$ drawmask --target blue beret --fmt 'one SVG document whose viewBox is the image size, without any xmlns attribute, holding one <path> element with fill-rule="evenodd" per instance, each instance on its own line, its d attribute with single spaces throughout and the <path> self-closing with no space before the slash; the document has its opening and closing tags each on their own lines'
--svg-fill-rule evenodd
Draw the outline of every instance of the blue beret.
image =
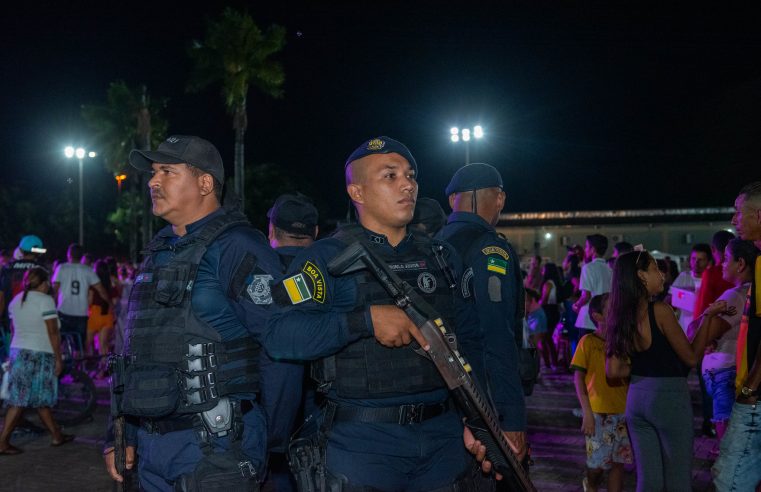
<svg viewBox="0 0 761 492">
<path fill-rule="evenodd" d="M 502 188 L 503 184 L 502 178 L 498 170 L 489 164 L 481 163 L 474 163 L 462 167 L 455 173 L 450 182 L 446 188 L 445 193 L 448 196 L 453 193 L 471 191 L 487 188 L 497 187 Z"/>
<path fill-rule="evenodd" d="M 416 161 L 407 147 L 400 142 L 386 136 L 380 136 L 366 141 L 351 153 L 345 163 L 345 169 L 351 162 L 373 154 L 380 154 L 397 153 L 406 159 L 417 176 L 418 172 Z"/>
</svg>

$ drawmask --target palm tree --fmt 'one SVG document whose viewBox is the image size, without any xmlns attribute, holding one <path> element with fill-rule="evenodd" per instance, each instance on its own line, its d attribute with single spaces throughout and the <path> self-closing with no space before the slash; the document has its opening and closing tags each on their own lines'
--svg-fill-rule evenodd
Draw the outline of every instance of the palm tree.
<svg viewBox="0 0 761 492">
<path fill-rule="evenodd" d="M 271 59 L 272 55 L 282 50 L 285 42 L 285 28 L 272 24 L 266 31 L 262 31 L 248 13 L 241 13 L 228 7 L 223 12 L 219 18 L 209 22 L 204 41 L 194 41 L 189 51 L 189 55 L 195 64 L 189 83 L 189 91 L 198 91 L 216 82 L 221 83 L 223 95 L 228 112 L 232 115 L 235 138 L 234 164 L 235 168 L 234 189 L 243 204 L 245 201 L 244 184 L 245 180 L 244 165 L 244 139 L 247 128 L 247 95 L 251 84 L 266 95 L 277 98 L 281 97 L 283 93 L 284 72 L 280 63 Z"/>
<path fill-rule="evenodd" d="M 152 100 L 146 87 L 130 88 L 123 80 L 110 83 L 107 93 L 107 103 L 103 105 L 83 105 L 82 116 L 95 134 L 95 140 L 107 168 L 116 174 L 121 174 L 128 170 L 128 155 L 132 149 L 150 150 L 159 144 L 166 135 L 168 123 L 160 114 L 166 104 L 166 99 Z M 146 244 L 153 235 L 153 219 L 149 209 L 148 194 L 144 191 L 146 187 L 146 178 L 145 173 L 126 172 L 139 191 L 141 198 L 140 213 L 129 214 L 134 223 L 130 229 L 129 242 L 130 256 L 135 261 L 139 244 Z M 137 238 L 138 228 L 142 234 L 141 242 Z"/>
</svg>

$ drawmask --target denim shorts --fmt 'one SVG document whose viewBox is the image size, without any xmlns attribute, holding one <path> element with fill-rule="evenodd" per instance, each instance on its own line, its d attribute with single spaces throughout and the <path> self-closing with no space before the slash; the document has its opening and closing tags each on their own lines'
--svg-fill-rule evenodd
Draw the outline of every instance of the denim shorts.
<svg viewBox="0 0 761 492">
<path fill-rule="evenodd" d="M 734 366 L 729 368 L 711 369 L 704 371 L 703 378 L 706 388 L 707 393 L 711 396 L 713 403 L 713 421 L 724 421 L 729 419 L 730 417 L 735 398 L 735 380 L 736 372 Z"/>
<path fill-rule="evenodd" d="M 761 478 L 761 432 L 759 428 L 761 424 L 761 406 L 735 403 L 732 410 L 732 414 L 725 434 L 720 444 L 720 454 L 712 469 L 715 484 L 717 492 L 735 491 L 739 492 L 754 491 Z"/>
<path fill-rule="evenodd" d="M 628 434 L 625 418 L 624 414 L 602 414 L 594 413 L 595 431 L 594 436 L 586 436 L 586 445 L 587 457 L 586 464 L 588 468 L 609 470 L 614 463 L 629 464 L 633 463 L 633 456 Z"/>
</svg>

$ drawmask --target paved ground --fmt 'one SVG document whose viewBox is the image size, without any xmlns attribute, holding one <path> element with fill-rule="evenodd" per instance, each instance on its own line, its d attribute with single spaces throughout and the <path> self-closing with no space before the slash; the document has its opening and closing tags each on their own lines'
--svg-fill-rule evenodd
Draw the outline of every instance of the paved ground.
<svg viewBox="0 0 761 492">
<path fill-rule="evenodd" d="M 107 399 L 105 388 L 101 387 L 101 394 L 94 421 L 65 429 L 77 436 L 75 441 L 62 447 L 50 447 L 49 435 L 22 435 L 14 438 L 13 444 L 24 449 L 24 454 L 14 456 L 0 456 L 0 491 L 110 491 L 112 485 L 103 468 L 100 453 L 102 436 L 107 414 Z M 571 375 L 543 375 L 528 403 L 529 409 L 529 435 L 535 465 L 530 474 L 539 491 L 554 491 L 574 492 L 582 490 L 581 483 L 584 464 L 584 442 L 580 429 L 580 420 L 571 413 L 577 406 Z M 695 491 L 711 492 L 709 452 L 715 444 L 715 440 L 698 437 L 695 442 L 693 485 Z M 625 490 L 634 490 L 634 477 L 631 471 L 626 475 Z M 691 383 L 695 405 L 697 405 L 697 383 L 693 376 Z M 694 428 L 700 429 L 700 421 L 695 419 Z M 700 410 L 695 406 L 696 414 Z"/>
</svg>

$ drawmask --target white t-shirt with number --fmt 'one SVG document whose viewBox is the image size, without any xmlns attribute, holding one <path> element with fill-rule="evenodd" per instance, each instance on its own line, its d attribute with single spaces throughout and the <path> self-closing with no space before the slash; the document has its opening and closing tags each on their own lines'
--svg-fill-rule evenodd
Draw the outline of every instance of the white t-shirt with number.
<svg viewBox="0 0 761 492">
<path fill-rule="evenodd" d="M 65 263 L 58 266 L 53 275 L 52 283 L 59 283 L 58 294 L 58 311 L 64 315 L 84 317 L 88 316 L 88 291 L 90 286 L 100 283 L 100 280 L 91 267 L 77 263 Z"/>
<path fill-rule="evenodd" d="M 10 348 L 32 350 L 40 352 L 54 353 L 50 341 L 45 320 L 58 318 L 54 301 L 52 297 L 37 291 L 29 291 L 26 300 L 22 302 L 23 292 L 16 295 L 11 302 L 8 308 L 9 314 L 14 326 L 14 332 Z"/>
</svg>

